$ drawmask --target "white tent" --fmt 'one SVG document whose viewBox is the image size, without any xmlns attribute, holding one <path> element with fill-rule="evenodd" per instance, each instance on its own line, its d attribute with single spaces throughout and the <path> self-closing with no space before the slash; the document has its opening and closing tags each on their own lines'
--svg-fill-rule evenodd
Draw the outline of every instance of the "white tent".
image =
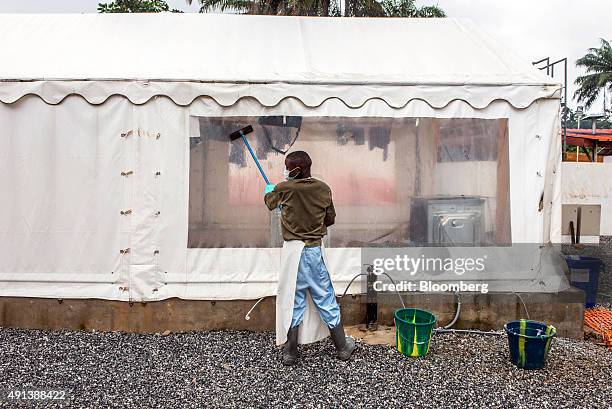
<svg viewBox="0 0 612 409">
<path fill-rule="evenodd" d="M 242 147 L 223 139 L 225 131 L 246 123 L 258 124 L 253 141 L 272 180 L 280 179 L 282 156 L 265 143 L 315 151 L 313 172 L 326 180 L 338 194 L 337 246 L 332 233 L 328 267 L 339 289 L 360 270 L 360 242 L 375 242 L 380 233 L 396 240 L 410 240 L 406 219 L 418 198 L 446 196 L 479 196 L 484 204 L 483 231 L 495 243 L 558 243 L 560 142 L 558 137 L 560 85 L 507 50 L 468 21 L 451 19 L 350 19 L 171 14 L 113 15 L 0 15 L 0 193 L 0 296 L 154 300 L 176 297 L 192 299 L 248 299 L 275 294 L 279 250 L 265 233 L 271 229 L 260 197 L 263 185 Z M 294 128 L 270 127 L 260 118 L 300 118 Z M 350 175 L 334 183 L 334 177 L 344 172 Z"/>
</svg>

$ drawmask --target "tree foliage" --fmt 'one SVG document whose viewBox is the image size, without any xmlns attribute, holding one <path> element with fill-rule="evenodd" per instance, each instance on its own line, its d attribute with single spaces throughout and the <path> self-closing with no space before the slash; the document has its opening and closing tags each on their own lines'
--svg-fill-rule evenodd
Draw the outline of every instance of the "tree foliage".
<svg viewBox="0 0 612 409">
<path fill-rule="evenodd" d="M 588 53 L 583 57 L 576 61 L 576 66 L 586 68 L 586 74 L 576 78 L 575 83 L 579 87 L 575 93 L 574 97 L 580 102 L 584 103 L 587 110 L 596 100 L 602 91 L 606 89 L 612 94 L 612 48 L 609 41 L 600 38 L 601 44 L 600 48 L 590 48 Z"/>
<path fill-rule="evenodd" d="M 436 5 L 419 7 L 415 5 L 415 0 L 346 0 L 342 3 L 338 0 L 199 0 L 201 7 L 199 12 L 208 12 L 216 10 L 225 11 L 232 11 L 247 14 L 280 15 L 307 16 L 328 16 L 337 17 L 341 16 L 356 17 L 446 17 L 445 12 Z M 193 0 L 186 0 L 190 5 Z"/>
<path fill-rule="evenodd" d="M 383 0 L 382 5 L 385 11 L 385 16 L 390 17 L 412 17 L 435 18 L 446 17 L 445 13 L 438 5 L 417 7 L 414 3 L 414 1 L 398 0 Z"/>
<path fill-rule="evenodd" d="M 162 0 L 116 0 L 108 3 L 99 3 L 97 9 L 99 13 L 143 13 L 174 12 L 180 12 L 180 10 L 172 9 L 171 11 L 166 1 Z"/>
<path fill-rule="evenodd" d="M 575 111 L 569 108 L 565 111 L 566 115 L 566 127 L 569 129 L 574 129 L 578 128 L 578 116 Z M 612 118 L 597 119 L 596 125 L 597 129 L 612 129 Z M 592 129 L 592 119 L 582 119 L 580 122 L 580 129 Z"/>
</svg>

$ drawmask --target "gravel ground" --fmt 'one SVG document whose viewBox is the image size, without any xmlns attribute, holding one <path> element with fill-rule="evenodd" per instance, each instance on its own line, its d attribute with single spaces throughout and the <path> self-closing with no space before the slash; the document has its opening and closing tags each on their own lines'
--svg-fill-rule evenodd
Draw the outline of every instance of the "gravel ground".
<svg viewBox="0 0 612 409">
<path fill-rule="evenodd" d="M 534 408 L 542 407 L 597 408 L 612 407 L 612 353 L 593 344 L 555 338 L 545 370 L 523 371 L 509 364 L 506 337 L 446 334 L 435 335 L 428 357 L 414 359 L 403 357 L 390 347 L 362 345 L 348 364 L 333 358 L 333 347 L 328 340 L 301 348 L 301 364 L 289 368 L 283 367 L 271 333 L 229 332 L 194 332 L 168 335 L 0 329 L 0 388 L 67 390 L 67 400 L 34 404 L 0 401 L 0 408 L 23 406 L 93 408 L 103 407 L 140 408 L 268 407 L 343 408 L 379 407 L 384 408 L 434 407 L 454 408 L 477 407 Z"/>
</svg>

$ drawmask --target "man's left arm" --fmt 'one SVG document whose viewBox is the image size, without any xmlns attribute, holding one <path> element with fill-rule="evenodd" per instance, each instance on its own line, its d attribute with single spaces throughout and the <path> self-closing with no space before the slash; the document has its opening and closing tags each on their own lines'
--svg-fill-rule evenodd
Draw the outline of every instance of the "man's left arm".
<svg viewBox="0 0 612 409">
<path fill-rule="evenodd" d="M 332 226 L 335 222 L 336 213 L 334 208 L 333 201 L 331 198 L 331 190 L 330 192 L 330 205 L 326 208 L 326 212 L 324 220 L 324 223 L 326 227 Z"/>
</svg>

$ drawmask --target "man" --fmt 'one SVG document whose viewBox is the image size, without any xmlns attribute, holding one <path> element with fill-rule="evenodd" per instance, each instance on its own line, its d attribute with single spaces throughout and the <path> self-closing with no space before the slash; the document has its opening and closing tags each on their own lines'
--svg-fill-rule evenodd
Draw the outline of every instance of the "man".
<svg viewBox="0 0 612 409">
<path fill-rule="evenodd" d="M 330 333 L 339 359 L 348 361 L 355 347 L 355 341 L 350 337 L 346 337 L 341 321 L 340 310 L 325 262 L 321 244 L 322 238 L 326 235 L 328 227 L 334 224 L 335 216 L 331 190 L 327 184 L 311 177 L 310 168 L 313 161 L 305 151 L 294 151 L 285 157 L 285 181 L 278 184 L 266 186 L 264 202 L 271 211 L 280 207 L 282 230 L 284 242 L 277 298 L 277 342 L 284 340 L 284 332 L 279 337 L 279 332 L 285 329 L 290 321 L 282 356 L 284 365 L 292 365 L 296 363 L 298 355 L 298 340 L 302 343 L 312 342 L 321 338 L 314 334 L 313 321 L 309 316 L 309 305 L 314 304 L 319 313 L 318 322 L 323 321 Z"/>
</svg>

